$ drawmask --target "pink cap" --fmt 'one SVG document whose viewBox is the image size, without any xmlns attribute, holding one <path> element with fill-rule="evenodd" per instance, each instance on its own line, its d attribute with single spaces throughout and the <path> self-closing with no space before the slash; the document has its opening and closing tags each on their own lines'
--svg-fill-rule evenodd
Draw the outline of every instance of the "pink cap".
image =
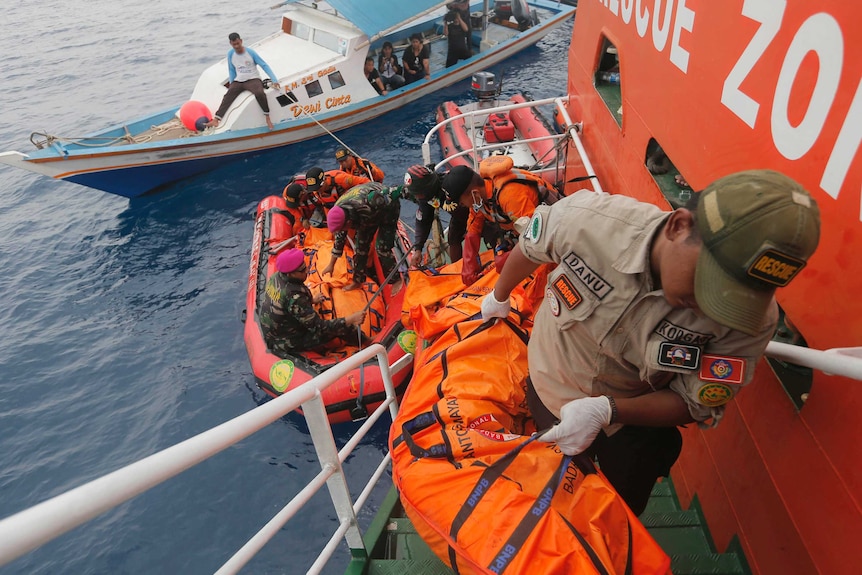
<svg viewBox="0 0 862 575">
<path fill-rule="evenodd" d="M 304 252 L 299 249 L 293 248 L 280 252 L 276 259 L 276 270 L 282 273 L 292 273 L 301 267 L 304 262 Z"/>
<path fill-rule="evenodd" d="M 346 221 L 346 214 L 342 207 L 336 205 L 330 209 L 327 215 L 327 226 L 330 232 L 334 233 L 344 229 Z"/>
</svg>

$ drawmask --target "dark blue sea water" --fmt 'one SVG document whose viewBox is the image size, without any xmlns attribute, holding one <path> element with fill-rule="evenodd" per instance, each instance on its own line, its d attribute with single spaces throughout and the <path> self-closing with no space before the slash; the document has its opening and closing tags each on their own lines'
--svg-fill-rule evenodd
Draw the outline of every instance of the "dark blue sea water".
<svg viewBox="0 0 862 575">
<path fill-rule="evenodd" d="M 280 192 L 290 175 L 318 163 L 334 167 L 334 140 L 324 139 L 223 166 L 152 196 L 130 200 L 0 166 L 0 518 L 9 515 L 192 436 L 255 407 L 267 398 L 254 384 L 243 342 L 240 316 L 244 304 L 254 208 L 262 196 Z M 74 137 L 187 100 L 199 72 L 226 52 L 228 32 L 239 31 L 249 43 L 279 28 L 279 13 L 260 1 L 205 0 L 126 2 L 111 0 L 26 0 L 4 4 L 0 33 L 7 46 L 0 69 L 0 150 L 29 150 L 28 134 L 36 129 Z M 13 574 L 96 573 L 211 573 L 277 512 L 319 469 L 303 419 L 290 415 L 222 454 L 5 567 L 0 572 Z M 339 134 L 350 146 L 380 164 L 392 184 L 398 183 L 408 165 L 421 161 L 419 145 L 433 121 L 435 105 L 447 99 L 471 100 L 467 81 L 371 123 Z M 246 567 L 246 573 L 304 573 L 337 524 L 327 496 L 321 494 Z M 529 89 L 537 99 L 565 92 L 565 65 L 571 30 L 570 23 L 506 64 L 504 93 Z M 387 430 L 381 424 L 345 465 L 356 494 L 385 450 Z M 343 548 L 327 572 L 342 573 L 348 554 Z M 346 439 L 356 426 L 336 427 L 337 438 Z"/>
</svg>

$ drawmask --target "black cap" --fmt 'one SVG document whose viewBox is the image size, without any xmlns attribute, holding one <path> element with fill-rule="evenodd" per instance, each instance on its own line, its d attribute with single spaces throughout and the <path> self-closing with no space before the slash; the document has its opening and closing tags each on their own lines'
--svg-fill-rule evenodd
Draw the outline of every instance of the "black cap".
<svg viewBox="0 0 862 575">
<path fill-rule="evenodd" d="M 307 171 L 306 176 L 306 186 L 309 191 L 316 191 L 321 187 L 323 180 L 324 175 L 324 171 L 319 167 L 313 167 Z"/>
<path fill-rule="evenodd" d="M 287 205 L 293 207 L 297 205 L 300 197 L 304 190 L 300 184 L 296 183 L 292 183 L 286 187 L 283 192 L 283 196 Z"/>
<path fill-rule="evenodd" d="M 344 159 L 350 155 L 349 151 L 346 148 L 342 147 L 338 147 L 335 152 L 335 156 L 336 160 L 340 162 L 343 158 Z"/>
<path fill-rule="evenodd" d="M 453 202 L 458 202 L 463 194 L 467 189 L 475 176 L 476 172 L 467 166 L 460 165 L 452 168 L 443 179 L 442 187 L 448 201 Z"/>
<path fill-rule="evenodd" d="M 419 200 L 423 200 L 431 197 L 438 196 L 440 191 L 442 191 L 440 175 L 422 164 L 417 164 L 409 167 L 404 177 L 404 184 L 408 191 Z"/>
</svg>

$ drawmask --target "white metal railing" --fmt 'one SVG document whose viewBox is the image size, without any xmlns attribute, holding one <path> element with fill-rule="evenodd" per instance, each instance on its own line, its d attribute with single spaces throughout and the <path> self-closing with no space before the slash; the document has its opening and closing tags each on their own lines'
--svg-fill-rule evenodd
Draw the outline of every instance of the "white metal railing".
<svg viewBox="0 0 862 575">
<path fill-rule="evenodd" d="M 587 175 L 590 179 L 594 190 L 598 193 L 605 193 L 592 166 L 578 131 L 582 128 L 582 124 L 573 124 L 565 105 L 568 99 L 556 98 L 555 104 L 560 112 L 565 124 L 567 132 L 575 144 Z"/>
<path fill-rule="evenodd" d="M 769 341 L 765 351 L 765 355 L 772 358 L 819 370 L 830 375 L 838 375 L 862 381 L 862 347 L 842 348 L 835 348 L 827 350 L 819 350 L 773 341 Z"/>
<path fill-rule="evenodd" d="M 308 573 L 318 573 L 334 552 L 342 536 L 354 550 L 365 548 L 356 521 L 356 513 L 364 504 L 389 462 L 387 453 L 354 505 L 351 499 L 341 465 L 387 408 L 394 419 L 398 411 L 392 375 L 411 365 L 413 356 L 409 353 L 390 367 L 386 349 L 378 343 L 357 353 L 306 383 L 240 416 L 173 446 L 4 519 L 0 523 L 0 567 L 105 512 L 158 485 L 244 439 L 289 413 L 302 407 L 321 466 L 321 472 L 219 570 L 220 574 L 237 573 L 323 485 L 327 485 L 339 519 L 339 528 Z M 341 450 L 337 450 L 320 393 L 353 369 L 374 358 L 379 362 L 386 397 Z"/>
<path fill-rule="evenodd" d="M 586 172 L 594 189 L 598 193 L 604 193 L 579 134 L 580 124 L 573 124 L 566 108 L 569 96 L 528 101 L 521 103 L 487 107 L 462 113 L 443 120 L 434 126 L 426 135 L 422 145 L 423 164 L 427 165 L 431 163 L 431 152 L 430 141 L 432 136 L 451 122 L 462 119 L 472 119 L 476 116 L 487 115 L 493 112 L 500 112 L 523 108 L 529 108 L 552 104 L 557 107 L 565 124 L 567 134 L 574 143 Z M 474 152 L 482 152 L 511 146 L 512 142 L 506 142 L 491 144 L 487 144 L 477 147 L 474 140 L 474 149 L 465 150 L 444 158 L 436 167 L 449 163 L 452 159 L 464 156 Z M 517 143 L 529 143 L 551 139 L 556 140 L 564 139 L 567 135 L 554 135 L 518 140 Z"/>
</svg>

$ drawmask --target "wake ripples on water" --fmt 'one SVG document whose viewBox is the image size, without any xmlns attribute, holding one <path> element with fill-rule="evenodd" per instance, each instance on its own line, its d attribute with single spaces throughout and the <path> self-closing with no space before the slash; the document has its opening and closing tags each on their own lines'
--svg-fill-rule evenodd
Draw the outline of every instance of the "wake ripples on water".
<svg viewBox="0 0 862 575">
<path fill-rule="evenodd" d="M 244 347 L 240 317 L 244 305 L 255 204 L 265 195 L 280 192 L 291 175 L 317 164 L 332 169 L 337 142 L 325 137 L 302 145 L 237 162 L 134 201 L 0 167 L 0 364 L 0 518 L 229 420 L 268 399 L 254 384 Z M 237 30 L 250 43 L 277 28 L 278 13 L 267 10 L 270 3 L 238 3 L 227 0 L 153 0 L 140 4 L 106 0 L 47 0 L 4 6 L 4 32 L 17 57 L 4 60 L 4 90 L 0 92 L 0 150 L 27 150 L 31 130 L 74 136 L 180 103 L 188 97 L 201 70 L 227 53 L 226 33 Z M 292 414 L 235 447 L 6 567 L 3 573 L 211 573 L 282 507 L 319 469 L 303 419 Z M 339 133 L 339 137 L 387 171 L 386 183 L 399 184 L 407 165 L 421 161 L 419 145 L 434 121 L 434 106 L 446 99 L 470 101 L 466 81 L 374 122 Z M 337 524 L 328 499 L 322 494 L 247 567 L 247 573 L 293 573 L 307 568 Z M 557 95 L 564 84 L 569 26 L 507 63 L 504 93 L 529 87 L 536 98 Z M 348 461 L 356 494 L 386 446 L 387 430 L 380 425 Z M 342 549 L 328 572 L 341 572 L 348 553 Z M 336 438 L 343 443 L 357 426 L 337 426 Z M 402 212 L 410 224 L 416 207 L 406 202 Z M 367 525 L 373 511 L 364 511 L 360 520 Z"/>
</svg>

